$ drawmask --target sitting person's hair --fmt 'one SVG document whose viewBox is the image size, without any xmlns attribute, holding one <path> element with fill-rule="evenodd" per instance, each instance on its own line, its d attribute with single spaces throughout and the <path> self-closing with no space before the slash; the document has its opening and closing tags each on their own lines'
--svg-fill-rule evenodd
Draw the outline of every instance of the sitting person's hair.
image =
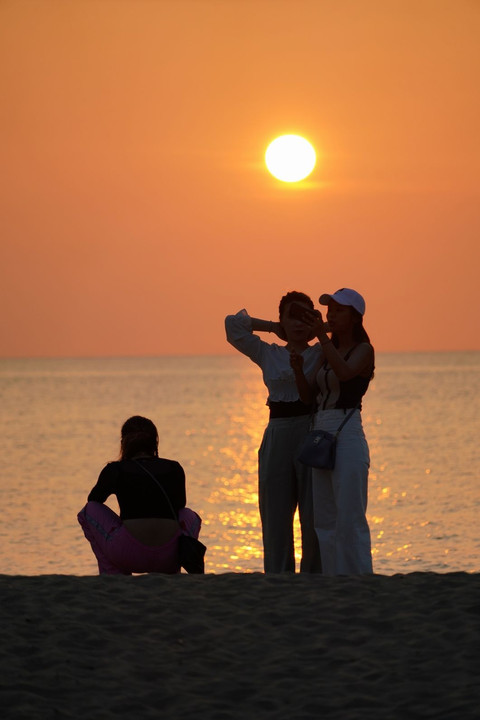
<svg viewBox="0 0 480 720">
<path fill-rule="evenodd" d="M 137 455 L 144 453 L 158 458 L 158 441 L 159 441 L 157 429 L 153 422 L 147 418 L 140 416 L 133 416 L 126 421 L 122 427 L 121 434 L 121 450 L 120 454 L 121 460 L 131 459 Z"/>
</svg>

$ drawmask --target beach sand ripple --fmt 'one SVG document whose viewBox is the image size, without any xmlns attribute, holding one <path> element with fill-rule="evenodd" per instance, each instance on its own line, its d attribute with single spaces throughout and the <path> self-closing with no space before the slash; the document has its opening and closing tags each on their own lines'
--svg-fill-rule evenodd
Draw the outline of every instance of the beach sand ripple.
<svg viewBox="0 0 480 720">
<path fill-rule="evenodd" d="M 189 576 L 144 575 L 136 577 L 0 576 L 2 633 L 1 660 L 1 706 L 3 719 L 24 720 L 89 717 L 93 720 L 165 718 L 228 720 L 235 718 L 265 718 L 305 720 L 312 718 L 406 720 L 421 718 L 461 720 L 480 718 L 480 575 L 463 573 L 325 578 L 320 576 L 244 574 L 229 573 L 221 575 Z"/>
</svg>

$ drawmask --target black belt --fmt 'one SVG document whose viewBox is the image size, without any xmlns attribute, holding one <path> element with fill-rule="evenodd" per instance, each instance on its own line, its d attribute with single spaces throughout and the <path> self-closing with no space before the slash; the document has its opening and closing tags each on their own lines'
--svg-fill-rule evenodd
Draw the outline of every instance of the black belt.
<svg viewBox="0 0 480 720">
<path fill-rule="evenodd" d="M 311 406 L 306 404 L 299 400 L 295 401 L 289 402 L 277 402 L 269 401 L 268 404 L 270 411 L 270 419 L 294 417 L 309 415 L 311 412 Z"/>
</svg>

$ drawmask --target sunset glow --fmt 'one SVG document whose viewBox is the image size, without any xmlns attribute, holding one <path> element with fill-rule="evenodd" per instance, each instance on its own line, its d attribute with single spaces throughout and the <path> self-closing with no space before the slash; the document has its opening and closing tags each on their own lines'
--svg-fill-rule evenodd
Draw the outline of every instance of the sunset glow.
<svg viewBox="0 0 480 720">
<path fill-rule="evenodd" d="M 2 232 L 0 247 L 0 355 L 8 357 L 230 354 L 222 326 L 225 315 L 246 307 L 253 316 L 276 320 L 280 296 L 294 288 L 316 298 L 339 287 L 355 287 L 367 300 L 366 327 L 378 351 L 424 351 L 480 349 L 476 310 L 480 304 L 479 134 L 480 12 L 471 0 L 426 0 L 390 3 L 380 0 L 261 2 L 110 0 L 13 0 L 0 2 L 0 90 L 5 111 L 0 114 L 0 212 Z M 284 134 L 300 134 L 315 147 L 318 163 L 302 181 L 283 151 L 277 158 L 276 180 L 267 169 L 265 154 L 270 141 Z M 461 313 L 451 298 L 462 298 Z"/>
</svg>

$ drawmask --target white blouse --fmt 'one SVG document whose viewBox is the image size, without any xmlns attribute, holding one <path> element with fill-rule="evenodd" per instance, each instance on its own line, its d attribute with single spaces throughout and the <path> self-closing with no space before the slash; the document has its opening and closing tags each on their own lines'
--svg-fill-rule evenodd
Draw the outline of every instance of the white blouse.
<svg viewBox="0 0 480 720">
<path fill-rule="evenodd" d="M 249 358 L 261 368 L 264 382 L 268 390 L 268 400 L 275 402 L 292 402 L 300 400 L 293 371 L 290 365 L 290 354 L 285 345 L 265 342 L 252 332 L 252 321 L 246 310 L 244 309 L 234 315 L 230 315 L 225 318 L 226 333 L 228 342 Z M 307 376 L 314 371 L 321 351 L 320 342 L 308 347 L 302 353 L 304 360 L 304 372 Z"/>
</svg>

